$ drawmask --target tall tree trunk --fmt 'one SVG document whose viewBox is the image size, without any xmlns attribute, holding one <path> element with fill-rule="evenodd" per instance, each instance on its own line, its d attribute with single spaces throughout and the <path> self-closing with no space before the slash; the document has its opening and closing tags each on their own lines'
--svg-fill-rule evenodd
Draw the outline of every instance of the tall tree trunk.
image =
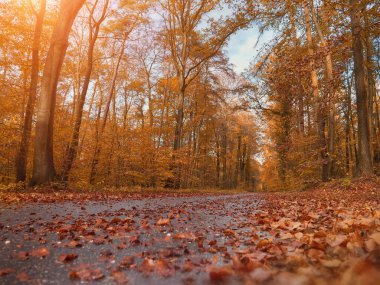
<svg viewBox="0 0 380 285">
<path fill-rule="evenodd" d="M 323 100 L 320 96 L 319 91 L 319 86 L 316 68 L 315 67 L 315 62 L 313 58 L 314 57 L 313 42 L 310 21 L 310 17 L 308 5 L 305 0 L 304 5 L 305 21 L 308 47 L 308 51 L 310 58 L 310 75 L 312 83 L 312 87 L 315 109 L 315 119 L 317 127 L 317 131 L 319 139 L 319 143 L 322 169 L 321 174 L 322 181 L 326 181 L 329 179 L 328 172 L 328 164 L 327 149 L 325 133 L 326 118 L 325 113 L 325 108 Z"/>
<path fill-rule="evenodd" d="M 371 149 L 372 161 L 375 163 L 379 162 L 380 154 L 380 129 L 378 128 L 376 114 L 376 99 L 377 95 L 376 84 L 376 75 L 374 74 L 373 55 L 373 45 L 370 37 L 370 33 L 368 31 L 365 35 L 366 59 L 365 66 L 367 67 L 368 93 L 368 107 L 369 111 L 368 114 L 370 127 Z M 369 21 L 367 13 L 366 12 L 364 16 L 365 23 L 365 27 L 367 30 L 371 23 Z"/>
<path fill-rule="evenodd" d="M 62 176 L 62 180 L 66 182 L 68 181 L 68 177 L 74 161 L 76 157 L 79 141 L 79 136 L 82 120 L 83 113 L 83 109 L 85 102 L 91 78 L 92 71 L 93 67 L 93 56 L 95 44 L 98 37 L 99 32 L 101 23 L 103 22 L 105 18 L 109 0 L 106 0 L 103 9 L 102 14 L 99 20 L 93 23 L 94 12 L 98 2 L 96 1 L 91 10 L 89 16 L 89 43 L 85 76 L 81 92 L 75 113 L 74 125 L 73 127 L 70 144 L 65 155 Z"/>
<path fill-rule="evenodd" d="M 361 23 L 362 17 L 362 1 L 358 0 L 350 0 L 351 8 L 351 18 L 352 38 L 353 44 L 352 48 L 354 61 L 354 67 L 355 85 L 357 106 L 358 128 L 358 162 L 356 174 L 358 176 L 368 176 L 373 174 L 371 154 L 370 137 L 370 127 L 368 117 L 368 90 L 365 69 L 363 50 L 363 28 Z"/>
<path fill-rule="evenodd" d="M 35 14 L 36 18 L 35 28 L 34 32 L 32 48 L 32 57 L 31 76 L 30 85 L 27 104 L 25 112 L 23 128 L 22 135 L 18 152 L 16 156 L 16 181 L 26 181 L 27 159 L 29 147 L 32 125 L 32 120 L 34 109 L 37 93 L 38 78 L 39 68 L 39 56 L 40 42 L 43 26 L 43 22 L 45 14 L 46 8 L 46 0 L 40 0 L 40 8 L 39 12 Z"/>
<path fill-rule="evenodd" d="M 129 33 L 125 33 L 122 42 L 117 60 L 114 69 L 111 84 L 107 98 L 101 128 L 100 126 L 99 136 L 98 140 L 100 141 L 104 131 L 107 121 L 107 119 L 110 107 L 114 93 L 114 89 L 115 89 L 118 72 L 122 57 L 124 53 L 125 44 Z M 96 146 L 91 166 L 90 178 L 90 182 L 92 185 L 95 181 L 95 179 L 97 168 L 98 163 L 99 161 L 100 149 L 100 145 L 99 142 Z"/>
<path fill-rule="evenodd" d="M 241 160 L 240 162 L 241 156 L 241 135 L 239 132 L 238 136 L 237 145 L 237 150 L 235 166 L 234 183 L 234 184 L 235 189 L 238 185 L 239 179 L 239 172 L 240 166 Z"/>
<path fill-rule="evenodd" d="M 333 73 L 333 66 L 332 55 L 330 51 L 325 55 L 325 68 L 327 91 L 326 98 L 328 101 L 329 108 L 328 119 L 328 146 L 327 144 L 328 152 L 328 166 L 327 164 L 328 177 L 332 176 L 331 175 L 333 164 L 333 160 L 335 148 L 335 93 Z M 312 18 L 320 40 L 323 48 L 327 48 L 327 43 L 324 35 L 317 18 L 314 6 L 313 0 L 309 3 L 311 3 Z"/>
<path fill-rule="evenodd" d="M 304 115 L 305 117 L 304 106 L 304 102 L 302 86 L 300 79 L 296 79 L 296 91 L 298 110 L 298 131 L 301 136 L 305 136 L 305 120 Z M 293 47 L 295 50 L 298 49 L 299 45 L 299 41 L 297 37 L 297 28 L 295 22 L 296 8 L 297 7 L 290 2 L 292 1 L 287 0 L 287 6 L 288 4 L 291 8 L 292 7 L 290 12 L 291 38 L 293 43 Z"/>
<path fill-rule="evenodd" d="M 181 146 L 183 129 L 184 111 L 185 90 L 186 90 L 184 81 L 180 80 L 180 90 L 178 100 L 178 104 L 176 117 L 176 121 L 174 139 L 173 149 L 174 151 L 173 159 L 174 167 L 174 188 L 176 189 L 180 188 L 181 184 L 181 167 L 179 163 L 177 162 L 178 156 L 178 155 L 177 151 L 180 150 Z"/>
<path fill-rule="evenodd" d="M 220 185 L 220 148 L 219 135 L 217 134 L 215 134 L 216 144 L 216 186 L 219 187 Z"/>
<path fill-rule="evenodd" d="M 351 84 L 349 78 L 347 78 L 347 83 L 346 98 L 345 102 L 346 106 L 345 115 L 345 147 L 346 167 L 346 171 L 348 175 L 352 174 L 352 163 L 353 157 L 351 144 L 351 117 L 352 113 L 351 108 Z"/>
<path fill-rule="evenodd" d="M 221 128 L 221 148 L 222 168 L 222 187 L 224 188 L 228 188 L 227 173 L 227 127 L 225 123 L 223 121 Z"/>
<path fill-rule="evenodd" d="M 53 157 L 53 129 L 57 86 L 60 73 L 68 44 L 68 39 L 72 25 L 79 11 L 86 0 L 61 0 L 58 18 L 54 28 L 45 64 L 41 88 L 41 94 L 38 106 L 36 129 L 35 147 L 34 158 L 33 173 L 31 185 L 37 185 L 52 181 L 55 176 L 55 171 Z"/>
<path fill-rule="evenodd" d="M 181 147 L 181 141 L 183 129 L 184 109 L 185 90 L 184 86 L 181 86 L 180 89 L 178 101 L 177 113 L 176 118 L 175 135 L 173 149 L 175 151 L 179 150 Z M 184 85 L 184 82 L 183 84 L 180 85 Z"/>
</svg>

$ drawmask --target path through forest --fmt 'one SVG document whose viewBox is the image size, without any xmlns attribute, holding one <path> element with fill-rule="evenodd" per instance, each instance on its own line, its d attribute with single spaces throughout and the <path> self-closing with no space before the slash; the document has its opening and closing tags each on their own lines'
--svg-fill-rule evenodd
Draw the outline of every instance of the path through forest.
<svg viewBox="0 0 380 285">
<path fill-rule="evenodd" d="M 200 284 L 226 282 L 233 284 L 324 284 L 336 280 L 337 284 L 375 284 L 380 278 L 380 221 L 380 196 L 378 187 L 365 185 L 361 188 L 318 190 L 301 193 L 279 194 L 246 194 L 224 195 L 176 194 L 135 195 L 131 194 L 123 198 L 119 197 L 104 198 L 78 195 L 22 194 L 18 195 L 19 203 L 14 202 L 3 204 L 0 211 L 0 284 L 18 284 L 23 281 L 33 284 L 63 284 L 73 281 L 94 281 L 105 284 Z"/>
</svg>

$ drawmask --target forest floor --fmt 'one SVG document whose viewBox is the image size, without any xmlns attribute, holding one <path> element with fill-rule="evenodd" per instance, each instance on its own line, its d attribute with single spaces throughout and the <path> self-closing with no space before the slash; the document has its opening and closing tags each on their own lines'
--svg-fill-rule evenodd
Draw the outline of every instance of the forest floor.
<svg viewBox="0 0 380 285">
<path fill-rule="evenodd" d="M 215 193 L 158 193 L 94 194 L 55 192 L 24 193 L 6 192 L 0 194 L 0 284 L 64 284 L 72 282 L 84 282 L 104 284 L 284 284 L 345 284 L 379 284 L 380 276 L 380 184 L 374 180 L 360 180 L 346 185 L 330 183 L 310 191 L 287 193 L 237 193 L 228 195 Z"/>
</svg>

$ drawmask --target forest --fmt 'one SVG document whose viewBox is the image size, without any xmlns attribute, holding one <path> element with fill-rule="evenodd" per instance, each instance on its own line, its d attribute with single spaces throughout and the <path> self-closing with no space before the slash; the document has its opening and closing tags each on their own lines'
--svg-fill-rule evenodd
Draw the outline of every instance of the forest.
<svg viewBox="0 0 380 285">
<path fill-rule="evenodd" d="M 139 284 L 346 285 L 378 285 L 380 278 L 380 0 L 0 0 L 0 284 Z"/>
<path fill-rule="evenodd" d="M 73 188 L 135 187 L 154 188 L 237 188 L 257 190 L 279 190 L 302 189 L 330 179 L 370 176 L 379 172 L 380 155 L 379 70 L 380 43 L 379 32 L 379 3 L 375 1 L 254 1 L 247 0 L 205 1 L 144 1 L 4 1 L 0 2 L 1 100 L 0 177 L 3 184 L 23 182 L 27 185 L 39 185 L 54 181 Z M 244 59 L 251 64 L 243 73 L 236 72 L 225 49 L 231 36 L 253 26 L 258 27 L 260 35 L 269 32 L 274 36 L 256 50 L 252 45 L 252 57 Z"/>
</svg>

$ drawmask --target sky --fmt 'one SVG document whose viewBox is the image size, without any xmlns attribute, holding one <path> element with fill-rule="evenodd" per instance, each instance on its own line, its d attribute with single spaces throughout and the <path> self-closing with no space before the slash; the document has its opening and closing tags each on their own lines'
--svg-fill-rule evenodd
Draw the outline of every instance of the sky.
<svg viewBox="0 0 380 285">
<path fill-rule="evenodd" d="M 230 61 L 234 66 L 234 70 L 238 73 L 244 72 L 249 66 L 252 60 L 254 59 L 261 47 L 271 40 L 274 35 L 270 32 L 266 32 L 261 37 L 257 45 L 256 44 L 260 34 L 259 33 L 258 28 L 259 27 L 255 26 L 249 29 L 239 31 L 231 37 L 225 50 L 226 51 Z"/>
</svg>

